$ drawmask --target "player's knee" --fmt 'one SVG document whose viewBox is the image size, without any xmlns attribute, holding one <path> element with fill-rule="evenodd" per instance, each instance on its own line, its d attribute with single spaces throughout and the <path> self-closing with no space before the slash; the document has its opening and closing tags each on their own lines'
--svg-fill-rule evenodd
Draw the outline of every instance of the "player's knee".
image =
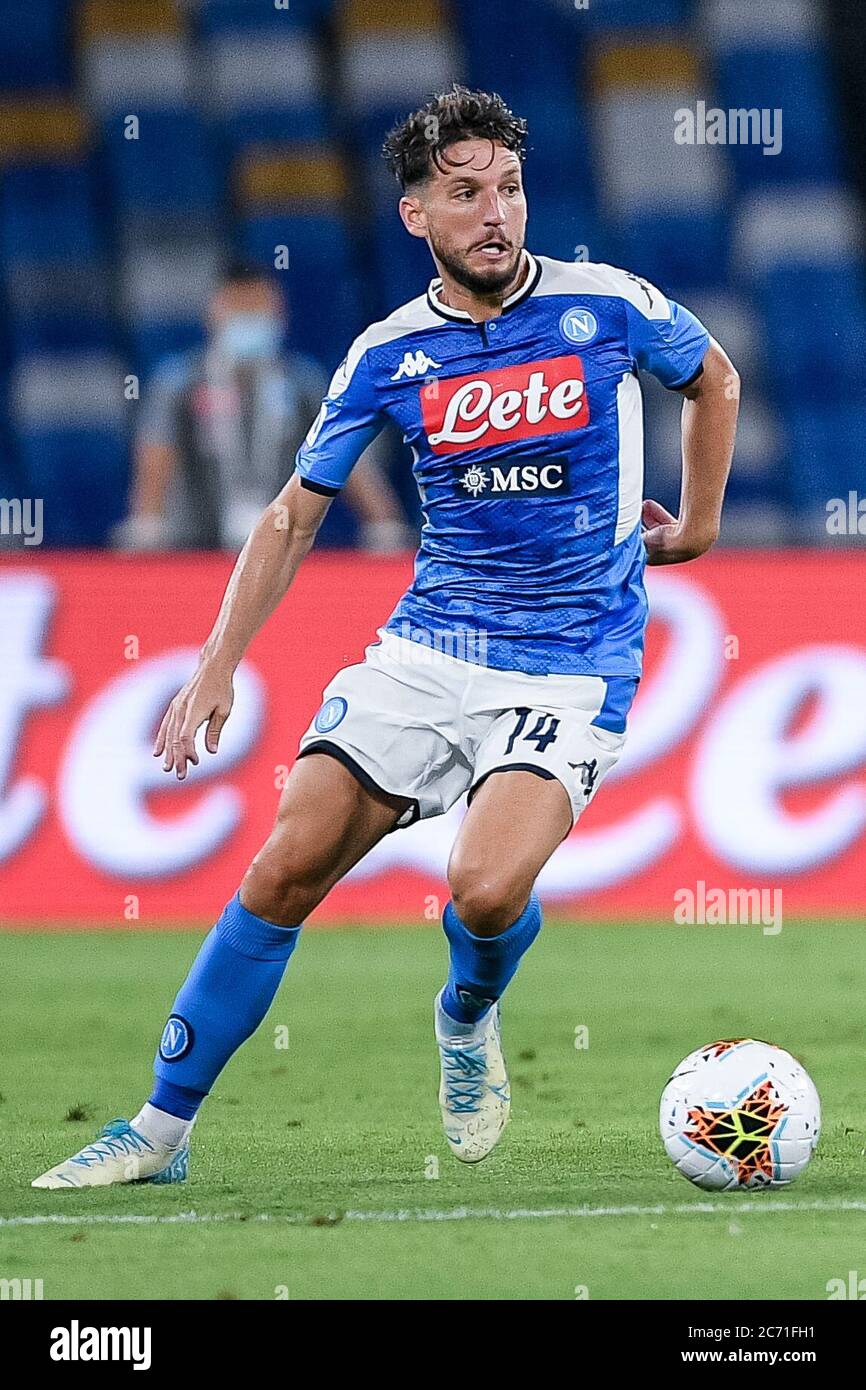
<svg viewBox="0 0 866 1390">
<path fill-rule="evenodd" d="M 251 863 L 241 886 L 241 901 L 249 911 L 279 925 L 296 925 L 303 921 L 325 896 L 330 886 L 330 878 L 319 847 L 312 843 L 302 822 L 290 824 L 281 816 L 267 843 Z"/>
<path fill-rule="evenodd" d="M 471 933 L 481 936 L 493 936 L 505 931 L 521 914 L 531 891 L 532 884 L 525 886 L 511 875 L 495 870 L 473 872 L 467 866 L 454 868 L 449 874 L 449 884 L 453 906 L 460 919 Z"/>
</svg>

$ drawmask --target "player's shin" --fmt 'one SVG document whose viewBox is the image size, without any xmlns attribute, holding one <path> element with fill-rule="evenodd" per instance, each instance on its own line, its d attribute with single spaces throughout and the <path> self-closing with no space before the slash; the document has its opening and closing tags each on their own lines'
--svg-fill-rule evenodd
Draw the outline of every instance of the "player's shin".
<svg viewBox="0 0 866 1390">
<path fill-rule="evenodd" d="M 222 1069 L 240 1046 L 256 1031 L 272 1003 L 301 930 L 300 926 L 284 927 L 274 925 L 246 910 L 235 895 L 206 939 L 176 999 L 162 1036 L 154 1063 L 155 1087 L 148 1103 L 133 1123 L 168 1144 L 179 1142 Z"/>
<path fill-rule="evenodd" d="M 521 959 L 537 936 L 542 924 L 542 909 L 537 895 L 533 892 L 523 913 L 503 932 L 495 936 L 484 937 L 473 934 L 461 920 L 451 902 L 446 905 L 443 916 L 443 927 L 450 946 L 450 967 L 448 979 L 440 999 L 440 1007 L 447 1019 L 465 1026 L 476 1025 L 500 997 L 516 972 Z"/>
</svg>

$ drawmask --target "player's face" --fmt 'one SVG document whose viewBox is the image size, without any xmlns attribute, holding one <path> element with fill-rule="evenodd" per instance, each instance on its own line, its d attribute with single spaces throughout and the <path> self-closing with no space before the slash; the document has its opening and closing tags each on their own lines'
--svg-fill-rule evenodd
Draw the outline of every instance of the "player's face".
<svg viewBox="0 0 866 1390">
<path fill-rule="evenodd" d="M 439 267 L 470 292 L 490 296 L 506 290 L 519 272 L 525 233 L 527 211 L 519 158 L 503 146 L 486 139 L 471 139 L 448 145 L 437 168 L 417 196 L 402 199 L 401 212 L 406 227 L 414 235 L 426 237 Z"/>
</svg>

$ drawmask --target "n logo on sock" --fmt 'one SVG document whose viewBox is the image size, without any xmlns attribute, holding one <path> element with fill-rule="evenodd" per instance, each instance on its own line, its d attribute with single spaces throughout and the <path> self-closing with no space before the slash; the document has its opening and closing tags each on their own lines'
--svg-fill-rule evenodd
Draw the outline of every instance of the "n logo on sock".
<svg viewBox="0 0 866 1390">
<path fill-rule="evenodd" d="M 171 1015 L 166 1023 L 159 1046 L 159 1055 L 163 1061 L 170 1062 L 179 1060 L 191 1050 L 194 1038 L 193 1030 L 190 1024 L 179 1015 Z"/>
</svg>

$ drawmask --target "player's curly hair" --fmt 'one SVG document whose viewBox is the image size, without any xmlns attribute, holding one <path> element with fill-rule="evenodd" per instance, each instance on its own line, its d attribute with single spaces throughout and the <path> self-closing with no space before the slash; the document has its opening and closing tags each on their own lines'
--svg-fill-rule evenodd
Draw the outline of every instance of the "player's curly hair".
<svg viewBox="0 0 866 1390">
<path fill-rule="evenodd" d="M 426 180 L 437 167 L 441 171 L 453 161 L 444 159 L 446 149 L 457 141 L 474 138 L 488 139 L 502 144 L 524 160 L 527 122 L 514 114 L 499 94 L 473 90 L 455 83 L 449 91 L 441 93 L 393 127 L 383 145 L 383 156 L 404 191 Z"/>
</svg>

